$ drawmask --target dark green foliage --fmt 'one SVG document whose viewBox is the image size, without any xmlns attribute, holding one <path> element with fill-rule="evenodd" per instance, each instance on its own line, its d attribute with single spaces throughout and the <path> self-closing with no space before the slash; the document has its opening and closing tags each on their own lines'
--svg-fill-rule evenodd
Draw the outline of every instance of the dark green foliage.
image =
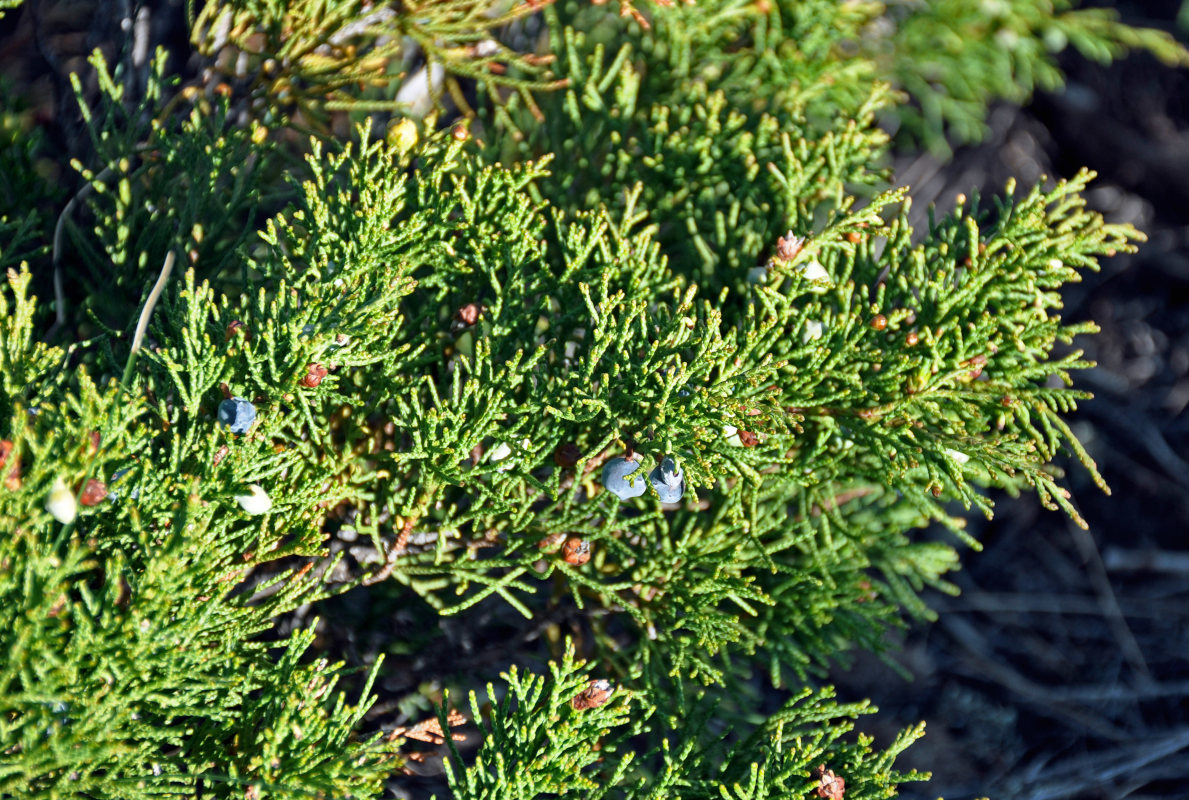
<svg viewBox="0 0 1189 800">
<path fill-rule="evenodd" d="M 1071 372 L 1089 366 L 1069 342 L 1095 327 L 1061 319 L 1061 286 L 1143 237 L 1086 209 L 1080 195 L 1091 175 L 963 203 L 951 214 L 911 231 L 906 189 L 892 188 L 881 116 L 908 111 L 890 78 L 913 94 L 933 131 L 979 119 L 992 97 L 1020 98 L 1051 74 L 1043 35 L 1057 29 L 1081 49 L 1112 55 L 1120 42 L 1183 58 L 1169 42 L 1078 11 L 1041 19 L 1037 4 L 1012 3 L 999 19 L 1026 41 L 1019 59 L 967 87 L 913 83 L 924 38 L 979 21 L 963 13 L 938 22 L 927 5 L 772 1 L 613 9 L 577 3 L 496 12 L 483 3 L 432 3 L 396 12 L 356 2 L 212 4 L 193 13 L 195 49 L 212 60 L 208 84 L 171 79 L 159 52 L 142 97 L 125 95 L 124 69 L 94 56 L 100 99 L 82 105 L 93 152 L 75 165 L 83 187 L 65 201 L 33 171 L 38 142 L 5 138 L 0 168 L 30 184 L 29 197 L 60 201 L 62 241 L 43 212 L 5 200 L 0 265 L 10 270 L 0 303 L 0 523 L 0 685 L 0 795 L 34 796 L 372 797 L 405 761 L 404 743 L 363 725 L 380 659 L 363 676 L 315 652 L 313 630 L 290 625 L 295 608 L 383 580 L 384 599 L 446 618 L 498 605 L 547 630 L 555 651 L 546 676 L 513 670 L 470 709 L 485 738 L 477 761 L 449 768 L 456 797 L 807 797 L 820 764 L 845 777 L 848 798 L 890 797 L 905 780 L 890 764 L 922 729 L 913 727 L 882 753 L 851 729 L 867 706 L 839 704 L 814 682 L 853 648 L 883 649 L 887 630 L 931 613 L 919 596 L 958 564 L 954 541 L 977 549 L 956 509 L 992 511 L 991 489 L 1029 490 L 1080 522 L 1052 460 L 1066 449 L 1095 471 L 1061 417 L 1088 395 L 1070 388 Z M 440 89 L 480 113 L 465 126 L 434 133 L 437 113 L 382 128 L 367 112 L 391 108 L 420 65 L 415 50 L 452 74 Z M 599 482 L 604 463 L 634 451 L 646 492 L 622 501 Z M 666 504 L 646 478 L 667 455 L 680 463 L 686 491 Z M 329 555 L 327 538 L 349 532 L 378 555 L 360 567 Z M 255 419 L 231 431 L 218 410 L 229 397 L 253 404 Z M 608 702 L 578 709 L 573 701 L 596 677 L 614 683 Z M 30 297 L 31 266 L 58 278 L 53 301 Z M 754 713 L 759 684 L 791 698 L 772 716 Z M 589 662 L 580 664 L 549 619 L 571 620 Z M 987 35 L 945 55 L 976 70 Z M 356 705 L 339 688 L 347 676 L 363 685 Z M 433 680 L 476 683 L 443 667 Z M 921 535 L 936 522 L 953 537 Z"/>
<path fill-rule="evenodd" d="M 719 737 L 688 735 L 713 721 L 717 710 L 705 701 L 694 708 L 665 711 L 644 705 L 639 698 L 618 688 L 604 704 L 589 709 L 576 702 L 588 685 L 589 668 L 574 662 L 572 648 L 567 648 L 560 664 L 550 664 L 550 677 L 506 673 L 507 691 L 502 697 L 489 685 L 486 691 L 493 711 L 484 731 L 484 743 L 472 767 L 448 773 L 455 796 L 473 798 L 533 798 L 543 793 L 591 798 L 726 798 L 741 800 L 797 796 L 811 792 L 819 782 L 807 777 L 819 764 L 830 763 L 841 773 L 864 777 L 846 781 L 847 798 L 882 798 L 894 796 L 896 784 L 925 778 L 917 773 L 898 773 L 890 768 L 895 758 L 923 733 L 923 725 L 902 732 L 885 752 L 871 752 L 871 738 L 861 735 L 848 742 L 856 718 L 873 711 L 867 704 L 838 704 L 829 690 L 799 692 L 746 738 L 729 744 Z M 641 771 L 638 753 L 630 750 L 630 737 L 659 726 L 687 733 L 663 737 L 659 751 L 649 755 L 658 762 L 653 770 Z M 473 691 L 469 702 L 476 720 L 482 717 L 478 699 Z M 595 737 L 601 745 L 597 751 L 587 745 Z"/>
<path fill-rule="evenodd" d="M 204 104 L 182 119 L 167 115 L 165 92 L 170 83 L 163 75 L 165 60 L 163 50 L 156 59 L 146 98 L 136 107 L 127 110 L 121 103 L 122 92 L 102 59 L 92 60 L 105 91 L 97 108 L 82 107 L 98 162 L 106 166 L 101 171 L 80 167 L 81 176 L 88 182 L 90 211 L 100 219 L 89 236 L 74 235 L 72 244 L 81 252 L 84 269 L 72 273 L 73 290 L 83 289 L 82 311 L 105 330 L 119 329 L 132 317 L 159 271 L 164 254 L 171 248 L 185 248 L 190 262 L 202 265 L 202 275 L 226 285 L 227 280 L 238 283 L 240 267 L 235 255 L 254 233 L 249 225 L 260 203 L 276 202 L 270 195 L 255 188 L 273 172 L 271 149 L 266 141 L 253 142 L 253 133 L 264 128 L 231 126 L 224 106 Z M 176 198 L 174 202 L 162 203 L 164 197 Z"/>
</svg>

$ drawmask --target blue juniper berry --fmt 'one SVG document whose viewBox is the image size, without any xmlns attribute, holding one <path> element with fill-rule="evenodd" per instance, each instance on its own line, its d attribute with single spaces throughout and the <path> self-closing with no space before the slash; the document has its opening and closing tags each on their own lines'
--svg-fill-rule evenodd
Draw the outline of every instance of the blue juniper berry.
<svg viewBox="0 0 1189 800">
<path fill-rule="evenodd" d="M 657 492 L 662 503 L 675 503 L 680 501 L 684 494 L 685 486 L 683 472 L 672 456 L 665 456 L 660 465 L 649 474 L 649 480 Z"/>
<path fill-rule="evenodd" d="M 623 457 L 617 457 L 608 461 L 602 470 L 602 481 L 605 487 L 623 500 L 641 496 L 646 490 L 647 484 L 643 475 L 631 476 L 637 470 L 639 465 L 633 460 Z"/>
<path fill-rule="evenodd" d="M 238 397 L 232 397 L 221 401 L 218 410 L 218 421 L 228 427 L 233 434 L 242 434 L 248 431 L 256 417 L 256 411 L 254 405 L 248 400 Z"/>
</svg>

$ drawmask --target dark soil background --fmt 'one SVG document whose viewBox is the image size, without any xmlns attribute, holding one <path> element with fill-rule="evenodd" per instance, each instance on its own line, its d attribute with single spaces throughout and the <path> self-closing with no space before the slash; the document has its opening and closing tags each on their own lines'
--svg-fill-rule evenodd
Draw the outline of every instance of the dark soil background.
<svg viewBox="0 0 1189 800">
<path fill-rule="evenodd" d="M 1189 71 L 1175 71 L 1141 55 L 1104 68 L 1071 55 L 1064 60 L 1070 83 L 1061 94 L 1039 96 L 1027 108 L 997 107 L 990 117 L 991 134 L 982 145 L 959 149 L 950 161 L 912 154 L 897 158 L 896 181 L 912 187 L 919 224 L 931 202 L 945 212 L 959 192 L 997 193 L 1011 175 L 1026 185 L 1088 166 L 1101 174 L 1089 194 L 1090 204 L 1113 221 L 1133 223 L 1150 237 L 1137 255 L 1112 258 L 1067 294 L 1067 318 L 1096 320 L 1103 333 L 1077 342 L 1099 366 L 1078 376 L 1078 384 L 1097 395 L 1076 414 L 1073 425 L 1112 487 L 1112 497 L 1103 495 L 1075 462 L 1069 465 L 1071 488 L 1091 531 L 1080 530 L 1058 513 L 1042 511 L 1034 497 L 1001 498 L 994 521 L 971 520 L 985 550 L 965 555 L 958 597 L 931 596 L 940 620 L 910 629 L 892 657 L 916 677 L 907 682 L 876 657 L 859 655 L 851 667 L 832 672 L 844 699 L 872 698 L 883 712 L 864 726 L 885 742 L 896 729 L 926 719 L 929 735 L 908 751 L 900 766 L 934 771 L 932 783 L 907 786 L 903 796 L 1015 800 L 1189 798 L 1189 414 Z M 545 620 L 531 632 L 507 625 L 496 611 L 441 622 L 411 607 L 399 593 L 379 586 L 350 593 L 315 611 L 334 622 L 324 626 L 321 647 L 350 661 L 365 662 L 378 650 L 390 656 L 378 703 L 365 724 L 387 728 L 430 717 L 427 697 L 441 696 L 430 675 L 477 676 L 474 687 L 525 653 L 538 651 L 547 628 L 568 628 L 566 619 Z M 0 24 L 0 72 L 23 97 L 42 97 L 36 119 L 52 129 L 67 113 L 60 103 L 65 72 L 86 67 L 81 56 L 111 31 L 88 35 L 69 23 L 92 13 L 96 28 L 113 28 L 120 15 L 97 13 L 126 3 L 32 1 L 48 36 L 38 40 L 29 8 Z M 1180 2 L 1130 3 L 1119 8 L 1128 22 L 1173 30 Z M 391 788 L 403 797 L 443 796 L 439 765 L 410 765 L 429 776 L 398 778 Z M 51 134 L 55 146 L 69 151 L 79 130 L 63 123 Z M 179 1 L 158 3 L 177 15 Z M 355 550 L 342 535 L 334 546 Z M 176 29 L 157 38 L 178 41 Z"/>
</svg>

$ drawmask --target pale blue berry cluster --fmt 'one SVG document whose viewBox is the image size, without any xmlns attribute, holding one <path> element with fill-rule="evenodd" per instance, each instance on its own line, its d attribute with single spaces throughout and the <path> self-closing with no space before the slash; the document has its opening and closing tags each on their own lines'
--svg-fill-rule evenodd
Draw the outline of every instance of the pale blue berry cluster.
<svg viewBox="0 0 1189 800">
<path fill-rule="evenodd" d="M 662 503 L 675 503 L 680 501 L 685 491 L 685 483 L 683 473 L 673 456 L 665 456 L 660 464 L 647 475 L 647 482 L 640 472 L 641 467 L 633 458 L 619 457 L 609 460 L 604 467 L 602 473 L 602 481 L 604 486 L 623 501 L 644 495 L 648 484 L 652 485 Z"/>
</svg>

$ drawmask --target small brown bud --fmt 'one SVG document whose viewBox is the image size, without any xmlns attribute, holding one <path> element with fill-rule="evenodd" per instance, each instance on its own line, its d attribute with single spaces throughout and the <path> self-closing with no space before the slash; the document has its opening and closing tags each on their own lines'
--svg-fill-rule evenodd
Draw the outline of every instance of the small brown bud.
<svg viewBox="0 0 1189 800">
<path fill-rule="evenodd" d="M 466 141 L 469 137 L 469 132 L 465 126 L 461 124 L 456 124 L 452 129 L 451 133 L 454 139 L 458 141 Z"/>
<path fill-rule="evenodd" d="M 21 485 L 21 465 L 19 453 L 14 453 L 14 444 L 8 440 L 0 440 L 0 471 L 11 462 L 4 480 L 5 487 L 12 492 L 19 489 Z"/>
<path fill-rule="evenodd" d="M 987 362 L 986 356 L 979 354 L 961 363 L 965 366 L 969 366 L 973 367 L 967 375 L 967 380 L 975 380 L 982 374 L 983 369 Z"/>
<path fill-rule="evenodd" d="M 47 616 L 51 618 L 55 618 L 59 616 L 66 607 L 68 600 L 66 593 L 62 593 L 57 598 L 47 612 Z"/>
<path fill-rule="evenodd" d="M 474 302 L 464 305 L 455 312 L 454 317 L 455 321 L 465 326 L 470 326 L 475 324 L 479 317 L 480 311 L 480 306 Z"/>
<path fill-rule="evenodd" d="M 790 229 L 784 237 L 777 238 L 776 253 L 778 259 L 782 261 L 789 261 L 796 257 L 802 249 L 805 241 L 804 237 L 796 237 Z"/>
<path fill-rule="evenodd" d="M 877 331 L 881 331 L 887 328 L 888 322 L 887 317 L 881 314 L 878 314 L 872 318 L 869 324 L 871 328 Z"/>
<path fill-rule="evenodd" d="M 737 434 L 741 444 L 746 447 L 754 447 L 760 442 L 756 434 L 740 429 Z"/>
<path fill-rule="evenodd" d="M 96 479 L 89 479 L 86 484 L 78 501 L 84 506 L 95 506 L 107 496 L 108 492 L 106 485 L 102 482 Z"/>
<path fill-rule="evenodd" d="M 585 689 L 573 698 L 571 704 L 574 709 L 580 711 L 597 707 L 606 703 L 613 693 L 613 688 L 608 680 L 599 679 L 590 681 Z"/>
<path fill-rule="evenodd" d="M 909 332 L 906 336 L 905 341 L 907 346 L 911 347 L 916 345 L 919 340 L 919 335 L 915 332 Z"/>
<path fill-rule="evenodd" d="M 574 443 L 563 443 L 557 447 L 553 455 L 554 461 L 559 467 L 566 468 L 570 468 L 575 466 L 582 456 L 581 450 Z"/>
<path fill-rule="evenodd" d="M 237 320 L 233 320 L 227 327 L 225 333 L 225 341 L 229 341 L 238 334 L 242 335 L 245 341 L 250 341 L 250 332 L 243 321 Z"/>
<path fill-rule="evenodd" d="M 825 765 L 819 765 L 813 772 L 813 777 L 819 781 L 815 791 L 817 796 L 826 800 L 843 800 L 845 789 L 845 780 L 841 777 L 836 775 L 832 770 L 826 769 Z"/>
<path fill-rule="evenodd" d="M 562 555 L 564 560 L 568 563 L 575 566 L 581 566 L 588 562 L 590 558 L 590 546 L 588 542 L 577 537 L 572 537 L 567 539 L 562 548 Z"/>
<path fill-rule="evenodd" d="M 222 445 L 213 457 L 213 465 L 218 465 L 226 456 L 229 452 L 228 446 Z"/>
<path fill-rule="evenodd" d="M 545 537 L 538 542 L 538 548 L 543 551 L 553 551 L 562 545 L 565 539 L 565 534 L 560 532 L 551 534 Z"/>
<path fill-rule="evenodd" d="M 855 231 L 851 231 L 846 234 L 846 238 L 848 242 L 853 243 L 857 243 L 861 242 L 863 238 L 861 234 Z"/>
<path fill-rule="evenodd" d="M 131 594 L 131 587 L 124 575 L 120 574 L 118 577 L 118 588 L 115 600 L 115 605 L 120 608 L 126 608 Z"/>
<path fill-rule="evenodd" d="M 328 370 L 321 364 L 311 362 L 306 365 L 307 374 L 300 379 L 299 383 L 303 386 L 310 388 L 317 387 L 328 374 Z"/>
</svg>

